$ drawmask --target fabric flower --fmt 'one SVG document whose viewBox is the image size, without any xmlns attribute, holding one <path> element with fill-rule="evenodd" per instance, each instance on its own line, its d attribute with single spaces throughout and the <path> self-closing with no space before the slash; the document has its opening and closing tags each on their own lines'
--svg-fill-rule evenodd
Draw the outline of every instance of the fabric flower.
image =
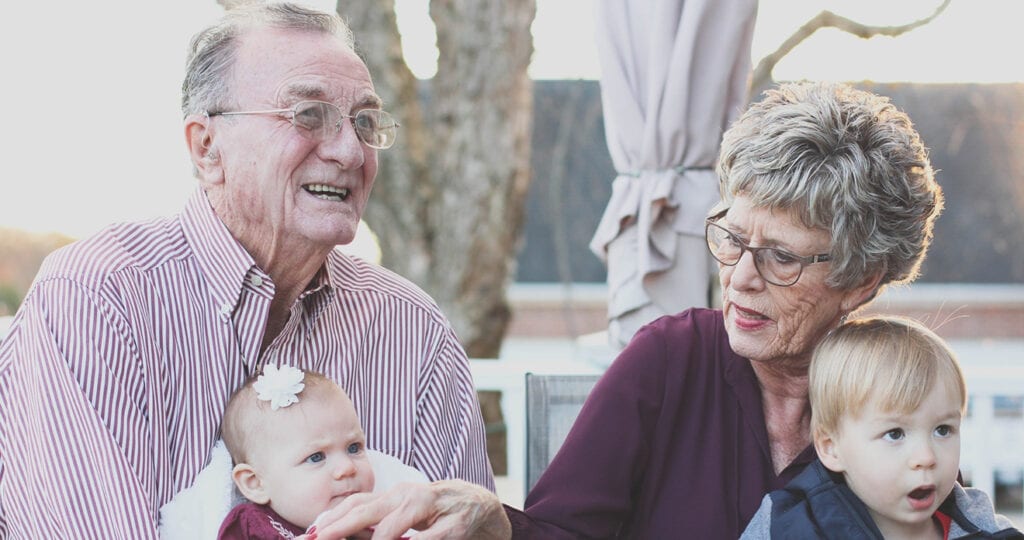
<svg viewBox="0 0 1024 540">
<path fill-rule="evenodd" d="M 303 390 L 304 386 L 303 382 L 304 372 L 292 366 L 276 366 L 269 364 L 264 367 L 263 374 L 259 376 L 253 385 L 253 389 L 257 392 L 257 398 L 261 400 L 270 401 L 271 409 L 276 410 L 298 402 L 297 394 Z"/>
</svg>

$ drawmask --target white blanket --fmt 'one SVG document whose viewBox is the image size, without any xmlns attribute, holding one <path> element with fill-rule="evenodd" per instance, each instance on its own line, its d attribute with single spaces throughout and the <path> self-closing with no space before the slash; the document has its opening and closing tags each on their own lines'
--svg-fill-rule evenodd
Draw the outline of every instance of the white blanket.
<svg viewBox="0 0 1024 540">
<path fill-rule="evenodd" d="M 218 441 L 212 450 L 208 464 L 197 476 L 192 486 L 180 492 L 160 509 L 160 537 L 164 540 L 182 540 L 215 539 L 223 520 L 235 504 L 244 501 L 236 490 L 231 477 L 231 459 L 222 441 Z M 427 478 L 419 471 L 386 454 L 372 450 L 367 450 L 375 477 L 375 492 L 384 491 L 401 482 L 428 483 Z"/>
</svg>

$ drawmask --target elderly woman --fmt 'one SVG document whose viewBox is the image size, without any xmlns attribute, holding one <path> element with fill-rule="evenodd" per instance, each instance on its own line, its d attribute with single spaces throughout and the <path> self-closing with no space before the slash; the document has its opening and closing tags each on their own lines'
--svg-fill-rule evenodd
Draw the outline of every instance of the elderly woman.
<svg viewBox="0 0 1024 540">
<path fill-rule="evenodd" d="M 491 495 L 462 483 L 444 482 L 375 499 L 350 500 L 337 509 L 338 522 L 324 520 L 317 537 L 330 539 L 334 531 L 348 533 L 375 522 L 383 536 L 415 524 L 445 536 L 548 538 L 737 538 L 756 511 L 764 494 L 782 487 L 815 458 L 809 431 L 807 371 L 813 347 L 846 316 L 875 297 L 885 285 L 914 280 L 931 239 L 933 223 L 944 203 L 923 145 L 909 119 L 886 99 L 842 85 L 804 83 L 781 87 L 750 108 L 724 136 L 719 165 L 723 202 L 706 221 L 708 247 L 719 264 L 723 310 L 692 309 L 659 319 L 640 330 L 595 387 L 562 448 L 528 496 L 524 512 L 506 507 L 503 515 Z"/>
</svg>

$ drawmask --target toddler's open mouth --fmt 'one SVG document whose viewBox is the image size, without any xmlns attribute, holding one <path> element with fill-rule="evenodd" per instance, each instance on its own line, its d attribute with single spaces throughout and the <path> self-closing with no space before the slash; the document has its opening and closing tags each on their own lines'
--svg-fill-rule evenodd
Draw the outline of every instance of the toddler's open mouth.
<svg viewBox="0 0 1024 540">
<path fill-rule="evenodd" d="M 933 486 L 924 486 L 915 489 L 910 492 L 908 497 L 912 508 L 916 510 L 922 510 L 930 508 L 934 501 L 936 493 L 936 488 Z"/>
</svg>

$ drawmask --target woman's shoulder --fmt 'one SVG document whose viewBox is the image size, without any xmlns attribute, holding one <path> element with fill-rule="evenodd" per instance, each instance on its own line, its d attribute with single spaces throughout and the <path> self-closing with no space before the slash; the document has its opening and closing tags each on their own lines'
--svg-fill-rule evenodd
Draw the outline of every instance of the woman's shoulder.
<svg viewBox="0 0 1024 540">
<path fill-rule="evenodd" d="M 725 332 L 723 316 L 721 310 L 702 308 L 690 308 L 679 313 L 660 317 L 639 329 L 630 344 L 648 342 L 660 342 L 668 351 L 677 351 L 681 349 L 718 349 L 723 345 L 728 345 L 728 337 Z"/>
<path fill-rule="evenodd" d="M 723 315 L 720 309 L 696 307 L 692 307 L 676 313 L 662 316 L 653 320 L 642 327 L 641 329 L 650 328 L 658 328 L 688 326 L 694 326 L 704 328 L 723 327 Z"/>
<path fill-rule="evenodd" d="M 729 346 L 721 312 L 713 309 L 692 308 L 676 314 L 664 316 L 651 322 L 640 329 L 627 346 L 612 363 L 608 371 L 616 371 L 619 378 L 650 378 L 652 383 L 664 384 L 671 379 L 675 385 L 685 379 L 695 382 L 723 373 L 728 365 L 736 356 Z"/>
</svg>

